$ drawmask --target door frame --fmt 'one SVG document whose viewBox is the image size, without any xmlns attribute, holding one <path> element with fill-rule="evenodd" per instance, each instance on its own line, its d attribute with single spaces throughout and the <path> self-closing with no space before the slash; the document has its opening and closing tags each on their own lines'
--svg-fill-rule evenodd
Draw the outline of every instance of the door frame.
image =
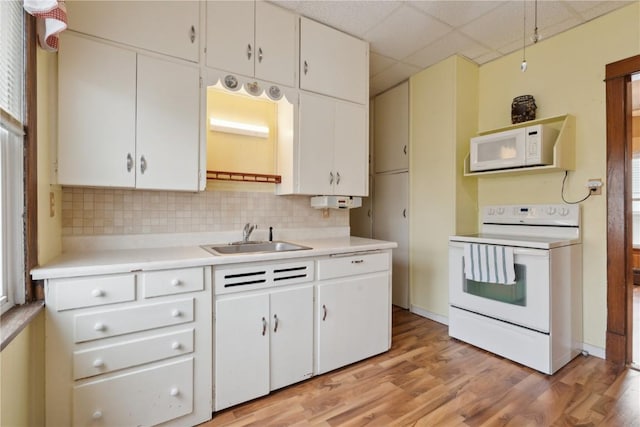
<svg viewBox="0 0 640 427">
<path fill-rule="evenodd" d="M 626 364 L 631 361 L 632 341 L 632 298 L 633 292 L 632 261 L 632 243 L 631 160 L 632 156 L 631 147 L 632 134 L 631 121 L 631 75 L 640 71 L 640 54 L 626 59 L 611 63 L 606 65 L 605 81 L 606 86 L 607 178 L 607 318 L 606 345 L 606 359 L 619 364 Z"/>
</svg>

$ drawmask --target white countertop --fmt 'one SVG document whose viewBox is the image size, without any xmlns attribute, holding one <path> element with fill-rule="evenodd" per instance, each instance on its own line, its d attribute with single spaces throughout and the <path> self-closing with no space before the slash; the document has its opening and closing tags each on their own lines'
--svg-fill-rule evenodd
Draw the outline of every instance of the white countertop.
<svg viewBox="0 0 640 427">
<path fill-rule="evenodd" d="M 326 255 L 397 248 L 397 243 L 350 236 L 340 236 L 321 239 L 287 239 L 287 241 L 313 248 L 309 250 L 267 253 L 253 253 L 238 255 L 216 256 L 196 245 L 149 248 L 93 250 L 89 251 L 71 251 L 64 253 L 46 265 L 32 269 L 31 274 L 34 280 L 104 274 L 126 273 L 134 271 L 168 269 L 213 265 L 279 260 L 322 256 Z"/>
</svg>

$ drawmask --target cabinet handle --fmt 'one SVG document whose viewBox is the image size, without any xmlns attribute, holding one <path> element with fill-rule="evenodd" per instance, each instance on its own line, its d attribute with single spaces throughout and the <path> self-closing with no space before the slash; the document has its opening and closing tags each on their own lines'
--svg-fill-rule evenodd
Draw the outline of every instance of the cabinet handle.
<svg viewBox="0 0 640 427">
<path fill-rule="evenodd" d="M 303 71 L 305 75 L 308 73 L 308 63 L 305 59 L 303 66 Z"/>
<path fill-rule="evenodd" d="M 106 294 L 105 293 L 103 290 L 99 289 L 94 289 L 92 292 L 92 296 L 95 297 L 102 297 Z"/>
<path fill-rule="evenodd" d="M 263 53 L 261 46 L 258 50 L 258 62 L 260 63 L 262 62 L 263 54 Z"/>
<path fill-rule="evenodd" d="M 267 323 L 265 318 L 263 316 L 262 319 L 262 336 L 265 336 L 267 329 Z"/>
<path fill-rule="evenodd" d="M 96 420 L 102 418 L 103 414 L 101 410 L 95 410 L 92 415 L 92 418 Z"/>
<path fill-rule="evenodd" d="M 144 156 L 141 156 L 140 161 L 140 170 L 143 175 L 147 169 L 147 162 Z"/>
<path fill-rule="evenodd" d="M 364 263 L 364 260 L 360 259 L 361 260 L 352 260 L 351 263 L 354 264 L 359 264 Z"/>
<path fill-rule="evenodd" d="M 248 60 L 250 60 L 252 55 L 252 49 L 251 44 L 248 44 L 247 47 L 247 56 Z"/>
<path fill-rule="evenodd" d="M 404 145 L 403 150 L 403 151 L 406 156 L 407 152 L 407 145 Z"/>
<path fill-rule="evenodd" d="M 195 27 L 193 24 L 190 29 L 190 33 L 189 37 L 192 44 L 193 43 L 195 42 L 196 34 Z"/>
<path fill-rule="evenodd" d="M 102 359 L 98 358 L 99 359 L 95 359 L 93 363 L 93 367 L 98 368 L 100 368 L 104 366 L 104 361 Z"/>
<path fill-rule="evenodd" d="M 170 390 L 170 395 L 175 397 L 179 395 L 180 393 L 179 389 L 176 387 L 172 387 Z"/>
<path fill-rule="evenodd" d="M 181 311 L 177 309 L 173 309 L 171 313 L 171 316 L 175 318 L 181 317 L 182 316 L 182 312 Z"/>
<path fill-rule="evenodd" d="M 326 305 L 323 304 L 322 309 L 323 307 L 323 314 L 322 321 L 325 321 L 327 316 L 327 310 Z"/>
<path fill-rule="evenodd" d="M 371 218 L 371 210 L 370 208 L 367 212 L 367 217 Z"/>
<path fill-rule="evenodd" d="M 403 209 L 402 214 L 404 218 L 407 218 L 407 209 L 405 209 L 407 208 Z"/>
<path fill-rule="evenodd" d="M 182 283 L 179 279 L 175 278 L 170 281 L 171 285 L 175 287 L 180 286 Z"/>
<path fill-rule="evenodd" d="M 332 185 L 334 181 L 334 177 L 333 172 L 330 172 L 330 181 L 329 179 L 330 185 Z"/>
<path fill-rule="evenodd" d="M 131 172 L 133 168 L 134 164 L 133 163 L 133 158 L 130 152 L 127 155 L 127 163 L 126 168 L 127 166 L 127 172 Z"/>
<path fill-rule="evenodd" d="M 171 348 L 174 350 L 180 350 L 182 347 L 181 343 L 180 343 L 176 341 L 172 343 Z"/>
<path fill-rule="evenodd" d="M 341 177 L 339 172 L 337 172 L 336 175 L 336 185 L 339 185 L 340 183 Z"/>
<path fill-rule="evenodd" d="M 277 314 L 274 314 L 274 333 L 277 332 L 278 326 L 278 321 Z"/>
<path fill-rule="evenodd" d="M 94 328 L 95 331 L 101 332 L 106 330 L 106 326 L 103 323 L 99 322 L 97 323 L 95 323 Z"/>
</svg>

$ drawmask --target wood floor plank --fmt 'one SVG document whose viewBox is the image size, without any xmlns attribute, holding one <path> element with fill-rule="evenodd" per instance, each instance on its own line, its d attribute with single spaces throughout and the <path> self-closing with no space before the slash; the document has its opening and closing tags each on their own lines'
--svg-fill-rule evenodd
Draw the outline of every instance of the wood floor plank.
<svg viewBox="0 0 640 427">
<path fill-rule="evenodd" d="M 551 377 L 449 337 L 447 327 L 404 310 L 393 308 L 393 346 L 389 352 L 274 392 L 267 396 L 215 413 L 213 419 L 199 427 L 232 426 L 355 426 L 421 426 L 470 427 L 503 426 L 517 427 L 564 426 L 621 426 L 640 427 L 640 372 L 614 365 L 593 356 L 579 356 Z"/>
</svg>

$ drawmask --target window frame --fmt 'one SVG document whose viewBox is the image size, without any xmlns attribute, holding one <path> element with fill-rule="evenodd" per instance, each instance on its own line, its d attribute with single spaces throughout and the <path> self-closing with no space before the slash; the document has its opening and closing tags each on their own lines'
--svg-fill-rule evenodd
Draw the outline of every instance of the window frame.
<svg viewBox="0 0 640 427">
<path fill-rule="evenodd" d="M 7 122 L 9 126 L 23 130 L 23 162 L 22 179 L 23 201 L 24 205 L 22 234 L 23 238 L 24 262 L 24 302 L 28 303 L 38 299 L 43 299 L 43 292 L 36 292 L 35 284 L 31 279 L 30 270 L 37 265 L 37 126 L 37 87 L 36 50 L 37 46 L 36 23 L 34 17 L 23 11 L 24 17 L 25 62 L 24 67 L 24 108 L 22 124 L 3 110 L 0 110 L 3 121 Z M 2 314 L 7 311 L 16 303 L 9 298 L 8 303 L 1 303 Z M 15 284 L 7 283 L 7 292 L 9 296 L 16 291 Z"/>
</svg>

